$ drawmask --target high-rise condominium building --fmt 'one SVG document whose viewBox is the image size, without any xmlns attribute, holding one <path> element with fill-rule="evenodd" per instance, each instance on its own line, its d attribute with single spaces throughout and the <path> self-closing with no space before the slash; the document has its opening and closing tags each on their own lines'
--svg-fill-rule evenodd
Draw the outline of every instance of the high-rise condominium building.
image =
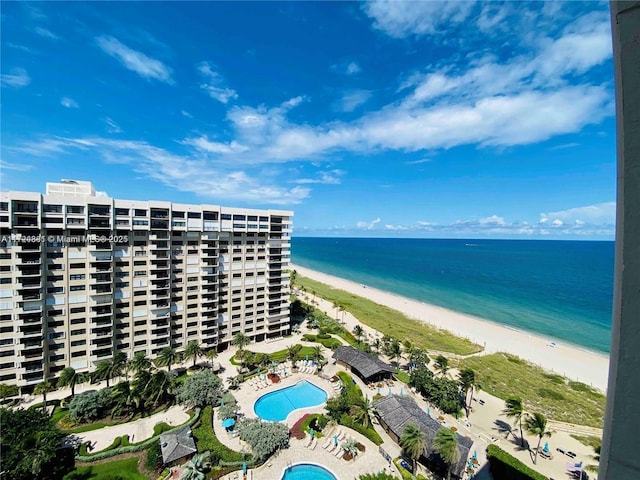
<svg viewBox="0 0 640 480">
<path fill-rule="evenodd" d="M 241 332 L 257 342 L 289 333 L 289 279 L 291 211 L 230 208 L 211 205 L 190 205 L 167 202 L 118 200 L 97 194 L 91 182 L 64 180 L 59 183 L 47 183 L 46 194 L 30 192 L 2 192 L 0 198 L 0 382 L 21 386 L 25 392 L 42 380 L 55 378 L 63 368 L 70 366 L 80 372 L 91 372 L 97 363 L 122 350 L 130 359 L 136 352 L 144 352 L 153 359 L 164 347 L 172 346 L 179 351 L 190 341 L 196 340 L 206 348 L 224 349 L 235 334 Z"/>
</svg>

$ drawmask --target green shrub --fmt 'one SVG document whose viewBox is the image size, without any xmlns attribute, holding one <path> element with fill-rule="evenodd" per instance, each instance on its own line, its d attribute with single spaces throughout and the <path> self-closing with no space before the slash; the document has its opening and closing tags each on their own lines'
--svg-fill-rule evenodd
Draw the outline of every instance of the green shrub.
<svg viewBox="0 0 640 480">
<path fill-rule="evenodd" d="M 162 457 L 160 443 L 156 441 L 146 452 L 146 461 L 145 465 L 148 470 L 155 471 L 158 467 L 162 466 Z"/>
<path fill-rule="evenodd" d="M 487 447 L 487 457 L 489 461 L 491 474 L 493 478 L 503 480 L 549 480 L 546 476 L 540 474 L 529 467 L 497 446 L 492 444 Z"/>
<path fill-rule="evenodd" d="M 539 388 L 538 390 L 538 394 L 540 397 L 547 398 L 554 400 L 560 401 L 565 399 L 564 395 L 557 391 L 545 388 Z"/>
<path fill-rule="evenodd" d="M 332 338 L 330 334 L 326 333 L 321 333 L 317 335 L 318 340 L 319 339 L 328 339 Z"/>
<path fill-rule="evenodd" d="M 383 443 L 383 439 L 380 436 L 372 427 L 366 428 L 359 424 L 355 422 L 351 416 L 345 413 L 340 418 L 339 423 L 345 426 L 354 430 L 363 435 L 374 443 L 379 446 Z"/>
<path fill-rule="evenodd" d="M 173 427 L 169 425 L 165 422 L 160 422 L 154 426 L 153 433 L 154 436 L 156 436 L 166 432 L 167 431 L 175 427 Z"/>
</svg>

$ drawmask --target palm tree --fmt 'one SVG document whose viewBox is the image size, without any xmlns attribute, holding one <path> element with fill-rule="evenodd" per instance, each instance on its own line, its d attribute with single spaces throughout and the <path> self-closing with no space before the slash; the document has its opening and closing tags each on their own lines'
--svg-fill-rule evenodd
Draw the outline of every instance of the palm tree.
<svg viewBox="0 0 640 480">
<path fill-rule="evenodd" d="M 112 358 L 105 360 L 101 361 L 96 365 L 96 369 L 93 373 L 94 379 L 99 381 L 106 380 L 107 388 L 110 386 L 110 379 L 116 376 L 116 366 L 115 366 Z"/>
<path fill-rule="evenodd" d="M 448 465 L 447 472 L 447 478 L 450 480 L 452 467 L 460 460 L 460 452 L 458 446 L 457 434 L 452 430 L 444 427 L 439 429 L 434 440 L 434 449 L 447 464 Z"/>
<path fill-rule="evenodd" d="M 469 368 L 465 368 L 460 371 L 458 376 L 461 388 L 464 395 L 465 404 L 465 408 L 467 416 L 469 418 L 470 405 L 471 401 L 467 399 L 469 396 L 468 394 L 471 390 L 471 397 L 473 397 L 473 390 L 476 383 L 475 372 Z"/>
<path fill-rule="evenodd" d="M 444 377 L 446 376 L 449 368 L 448 359 L 442 355 L 438 355 L 435 359 L 435 367 L 438 372 Z"/>
<path fill-rule="evenodd" d="M 114 398 L 115 404 L 111 411 L 112 416 L 117 415 L 121 415 L 129 412 L 134 413 L 140 408 L 142 401 L 142 397 L 137 389 L 128 381 L 123 381 L 114 386 L 112 390 L 112 397 Z"/>
<path fill-rule="evenodd" d="M 199 357 L 203 356 L 204 353 L 200 344 L 195 340 L 188 342 L 187 346 L 186 346 L 184 351 L 183 356 L 186 360 L 193 359 L 193 367 L 195 368 L 197 360 Z"/>
<path fill-rule="evenodd" d="M 342 319 L 341 320 L 343 324 L 345 323 L 344 316 L 345 310 L 344 306 L 340 305 L 339 306 L 339 311 L 340 311 L 342 315 Z"/>
<path fill-rule="evenodd" d="M 320 346 L 314 346 L 312 349 L 312 358 L 316 363 L 320 363 L 324 358 L 322 351 L 322 347 Z"/>
<path fill-rule="evenodd" d="M 113 376 L 119 377 L 126 372 L 127 368 L 127 356 L 123 351 L 119 351 L 114 353 L 112 357 L 112 361 L 114 368 L 114 372 Z"/>
<path fill-rule="evenodd" d="M 171 365 L 179 361 L 180 355 L 175 348 L 168 346 L 162 349 L 159 354 L 157 358 L 159 365 L 163 366 L 167 366 L 169 371 L 171 370 Z"/>
<path fill-rule="evenodd" d="M 204 452 L 195 454 L 192 459 L 185 464 L 180 475 L 179 480 L 204 480 L 208 471 L 210 470 L 211 466 L 211 451 L 206 451 Z"/>
<path fill-rule="evenodd" d="M 539 439 L 534 458 L 534 464 L 536 464 L 541 441 L 543 437 L 550 437 L 553 432 L 547 430 L 547 421 L 543 414 L 535 412 L 527 416 L 525 420 L 525 427 L 528 433 L 532 435 L 538 436 Z"/>
<path fill-rule="evenodd" d="M 206 358 L 210 360 L 212 360 L 218 356 L 218 353 L 215 347 L 210 349 L 205 353 Z"/>
<path fill-rule="evenodd" d="M 402 448 L 409 456 L 412 460 L 413 464 L 413 471 L 417 472 L 417 460 L 423 455 L 425 450 L 427 447 L 427 440 L 425 434 L 419 428 L 412 424 L 407 424 L 400 439 L 400 445 Z"/>
<path fill-rule="evenodd" d="M 373 405 L 371 401 L 366 397 L 357 405 L 352 406 L 350 410 L 350 414 L 356 422 L 363 426 L 365 429 L 369 427 L 370 423 L 370 418 L 373 413 Z"/>
<path fill-rule="evenodd" d="M 231 345 L 237 347 L 241 351 L 249 344 L 251 340 L 248 336 L 241 332 L 237 332 L 234 336 L 231 341 Z"/>
<path fill-rule="evenodd" d="M 526 415 L 523 405 L 522 401 L 518 396 L 507 397 L 507 399 L 505 402 L 505 409 L 501 412 L 509 418 L 514 418 L 518 422 L 520 430 L 520 444 L 524 449 L 524 441 L 522 425 L 523 417 L 527 416 Z"/>
<path fill-rule="evenodd" d="M 399 361 L 402 357 L 402 348 L 400 343 L 398 339 L 394 339 L 389 346 L 388 351 L 388 355 L 393 361 L 394 359 L 397 367 L 399 365 Z"/>
<path fill-rule="evenodd" d="M 48 380 L 44 380 L 44 381 L 37 384 L 34 389 L 34 393 L 37 395 L 43 395 L 43 411 L 47 414 L 46 406 L 47 408 L 47 393 L 55 389 Z"/>
<path fill-rule="evenodd" d="M 336 313 L 336 321 L 339 321 L 338 314 L 339 316 L 339 309 L 340 305 L 336 302 L 332 303 L 332 308 L 335 309 Z"/>
<path fill-rule="evenodd" d="M 291 361 L 292 367 L 295 368 L 296 366 L 295 364 L 297 356 L 300 351 L 302 347 L 301 345 L 297 344 L 296 344 L 292 346 L 287 346 L 287 359 Z"/>
<path fill-rule="evenodd" d="M 380 352 L 381 345 L 382 343 L 380 339 L 376 337 L 373 342 L 372 345 L 372 346 L 375 350 L 377 354 L 378 353 Z"/>
<path fill-rule="evenodd" d="M 149 358 L 146 356 L 145 352 L 141 351 L 136 353 L 129 363 L 130 368 L 135 374 L 143 370 L 151 370 L 153 365 Z"/>
<path fill-rule="evenodd" d="M 298 275 L 297 271 L 295 269 L 291 271 L 290 272 L 290 282 L 291 286 L 295 285 Z"/>
<path fill-rule="evenodd" d="M 76 385 L 85 381 L 85 375 L 76 371 L 76 370 L 71 367 L 66 367 L 61 373 L 57 383 L 57 387 L 64 387 L 69 386 L 71 389 L 71 396 L 73 397 L 75 394 L 75 389 Z"/>
<path fill-rule="evenodd" d="M 414 347 L 411 341 L 407 339 L 405 339 L 402 343 L 403 349 L 403 353 L 406 354 L 407 359 L 411 358 L 411 355 L 414 349 Z"/>
<path fill-rule="evenodd" d="M 356 337 L 358 342 L 362 341 L 361 340 L 362 335 L 363 337 L 364 332 L 363 328 L 358 324 L 354 327 L 353 332 L 354 336 Z"/>
<path fill-rule="evenodd" d="M 157 406 L 166 396 L 172 386 L 175 376 L 175 372 L 171 372 L 170 370 L 158 370 L 151 375 L 144 391 L 144 395 L 147 400 L 147 404 Z"/>
</svg>

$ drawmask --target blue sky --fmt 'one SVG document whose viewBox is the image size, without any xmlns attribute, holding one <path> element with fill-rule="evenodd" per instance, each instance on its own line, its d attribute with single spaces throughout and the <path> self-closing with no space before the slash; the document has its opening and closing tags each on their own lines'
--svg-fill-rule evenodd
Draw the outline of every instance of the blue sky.
<svg viewBox="0 0 640 480">
<path fill-rule="evenodd" d="M 2 3 L 2 108 L 1 189 L 43 191 L 45 182 L 68 178 L 90 181 L 115 198 L 294 209 L 294 235 L 613 239 L 615 214 L 615 120 L 612 53 L 607 2 L 486 3 L 474 2 L 375 2 L 365 3 L 245 3 L 96 2 Z"/>
</svg>

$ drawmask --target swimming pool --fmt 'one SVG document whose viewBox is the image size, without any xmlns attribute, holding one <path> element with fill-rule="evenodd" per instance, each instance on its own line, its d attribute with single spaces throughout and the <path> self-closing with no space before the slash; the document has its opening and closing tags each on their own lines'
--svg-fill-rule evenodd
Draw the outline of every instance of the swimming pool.
<svg viewBox="0 0 640 480">
<path fill-rule="evenodd" d="M 281 480 L 337 480 L 337 478 L 330 472 L 326 469 L 318 465 L 312 464 L 296 464 L 286 469 L 283 476 L 282 475 Z"/>
<path fill-rule="evenodd" d="M 291 412 L 297 409 L 312 407 L 321 405 L 327 401 L 327 394 L 324 390 L 305 380 L 296 384 L 264 395 L 257 400 L 254 405 L 254 411 L 258 417 L 268 421 L 284 421 Z"/>
</svg>

